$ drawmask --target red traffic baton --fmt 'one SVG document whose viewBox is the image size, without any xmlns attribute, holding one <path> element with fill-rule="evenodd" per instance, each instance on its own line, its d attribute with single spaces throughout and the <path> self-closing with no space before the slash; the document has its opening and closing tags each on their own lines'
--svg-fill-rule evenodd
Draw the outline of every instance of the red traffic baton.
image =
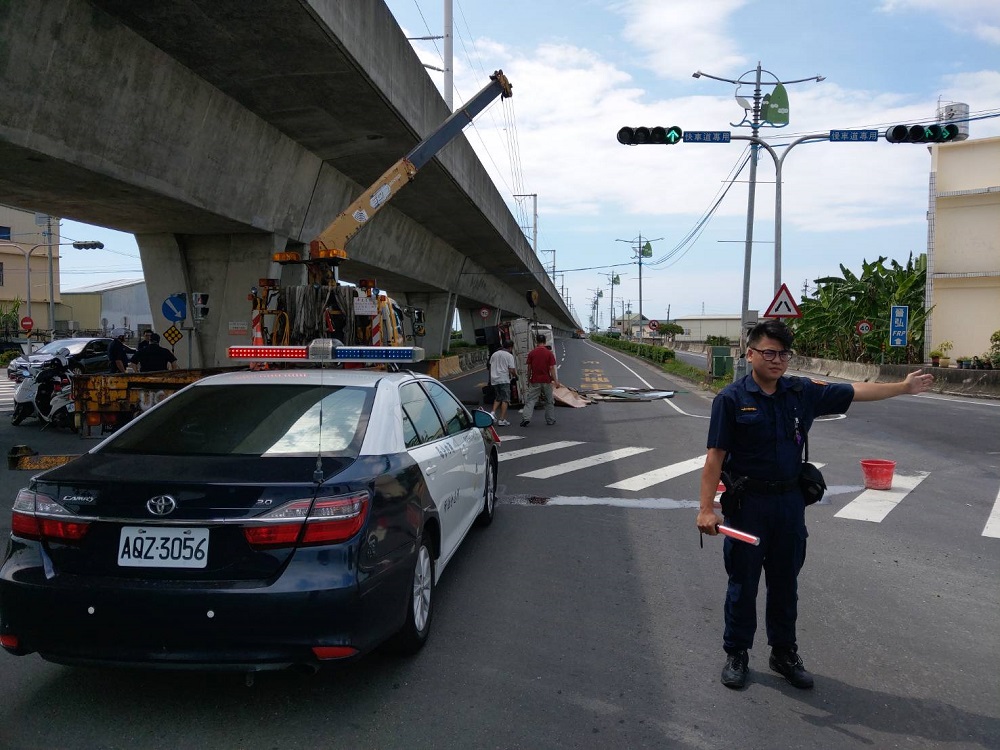
<svg viewBox="0 0 1000 750">
<path fill-rule="evenodd" d="M 759 546 L 760 538 L 758 537 L 721 524 L 715 526 L 719 533 L 720 533 L 736 540 L 744 542 L 754 546 Z"/>
</svg>

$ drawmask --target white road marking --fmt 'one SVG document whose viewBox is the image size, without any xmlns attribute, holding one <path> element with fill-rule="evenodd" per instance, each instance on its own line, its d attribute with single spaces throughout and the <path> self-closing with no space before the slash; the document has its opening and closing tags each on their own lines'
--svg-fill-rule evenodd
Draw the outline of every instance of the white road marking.
<svg viewBox="0 0 1000 750">
<path fill-rule="evenodd" d="M 704 455 L 666 466 L 608 485 L 607 488 L 633 491 L 639 491 L 654 485 L 703 468 L 707 457 Z"/>
<path fill-rule="evenodd" d="M 996 538 L 1000 538 L 1000 491 L 997 496 L 994 502 L 993 508 L 981 535 Z"/>
<path fill-rule="evenodd" d="M 562 441 L 542 445 L 529 448 L 504 452 L 499 455 L 499 459 L 501 462 L 556 450 L 563 448 L 582 444 L 582 442 L 576 441 Z"/>
<path fill-rule="evenodd" d="M 623 366 L 648 388 L 653 388 L 653 386 L 635 371 L 622 361 L 604 350 L 588 342 L 588 345 L 598 350 L 604 355 L 609 357 Z M 710 419 L 710 415 L 696 415 L 687 413 L 675 405 L 668 399 L 658 399 L 658 401 L 664 403 L 682 415 L 697 418 Z"/>
<path fill-rule="evenodd" d="M 601 498 L 557 496 L 547 500 L 543 505 L 563 505 L 590 506 L 601 505 L 617 507 L 652 509 L 687 509 L 699 507 L 699 502 L 695 500 L 677 500 L 666 498 L 633 498 L 629 499 L 606 497 Z"/>
<path fill-rule="evenodd" d="M 879 523 L 917 486 L 929 475 L 924 471 L 915 476 L 907 476 L 895 474 L 892 481 L 892 488 L 888 490 L 866 490 L 836 513 L 835 517 L 866 521 Z"/>
<path fill-rule="evenodd" d="M 706 455 L 697 457 L 663 467 L 608 485 L 607 488 L 631 491 L 639 491 L 654 485 L 703 468 L 705 463 Z M 817 468 L 822 468 L 825 464 L 813 462 Z"/>
<path fill-rule="evenodd" d="M 652 448 L 629 447 L 620 449 L 549 467 L 531 472 L 520 474 L 518 476 L 527 478 L 544 479 L 595 466 L 601 464 L 653 450 Z"/>
</svg>

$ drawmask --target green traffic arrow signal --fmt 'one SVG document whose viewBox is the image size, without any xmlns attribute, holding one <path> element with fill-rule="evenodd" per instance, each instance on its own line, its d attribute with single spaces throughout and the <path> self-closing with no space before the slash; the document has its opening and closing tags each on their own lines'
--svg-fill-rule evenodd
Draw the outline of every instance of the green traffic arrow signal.
<svg viewBox="0 0 1000 750">
<path fill-rule="evenodd" d="M 675 125 L 668 128 L 661 126 L 647 127 L 643 126 L 637 127 L 626 126 L 619 129 L 616 140 L 623 145 L 672 145 L 681 141 L 683 136 L 683 130 Z"/>
</svg>

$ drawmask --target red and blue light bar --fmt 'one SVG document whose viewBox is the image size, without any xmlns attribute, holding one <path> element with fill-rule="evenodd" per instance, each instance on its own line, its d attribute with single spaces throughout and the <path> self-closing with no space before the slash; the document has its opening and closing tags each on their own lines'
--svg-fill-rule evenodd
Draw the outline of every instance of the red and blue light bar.
<svg viewBox="0 0 1000 750">
<path fill-rule="evenodd" d="M 418 362 L 424 359 L 424 351 L 421 347 L 335 346 L 332 339 L 316 339 L 310 345 L 290 346 L 251 345 L 247 346 L 230 346 L 228 352 L 229 359 L 262 362 L 335 362 L 374 363 L 397 362 Z"/>
</svg>

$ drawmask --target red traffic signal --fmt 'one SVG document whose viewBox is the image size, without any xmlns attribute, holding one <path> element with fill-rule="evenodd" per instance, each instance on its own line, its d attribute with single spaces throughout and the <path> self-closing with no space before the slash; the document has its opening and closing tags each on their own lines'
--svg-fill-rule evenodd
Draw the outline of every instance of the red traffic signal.
<svg viewBox="0 0 1000 750">
<path fill-rule="evenodd" d="M 897 125 L 887 128 L 885 136 L 886 140 L 891 143 L 944 143 L 958 140 L 959 128 L 954 123 L 945 125 Z"/>
<path fill-rule="evenodd" d="M 683 133 L 682 129 L 676 126 L 665 127 L 659 126 L 647 127 L 643 126 L 635 127 L 626 126 L 621 128 L 617 134 L 617 141 L 623 145 L 644 145 L 648 144 L 659 145 L 672 145 L 677 143 L 682 139 Z"/>
</svg>

